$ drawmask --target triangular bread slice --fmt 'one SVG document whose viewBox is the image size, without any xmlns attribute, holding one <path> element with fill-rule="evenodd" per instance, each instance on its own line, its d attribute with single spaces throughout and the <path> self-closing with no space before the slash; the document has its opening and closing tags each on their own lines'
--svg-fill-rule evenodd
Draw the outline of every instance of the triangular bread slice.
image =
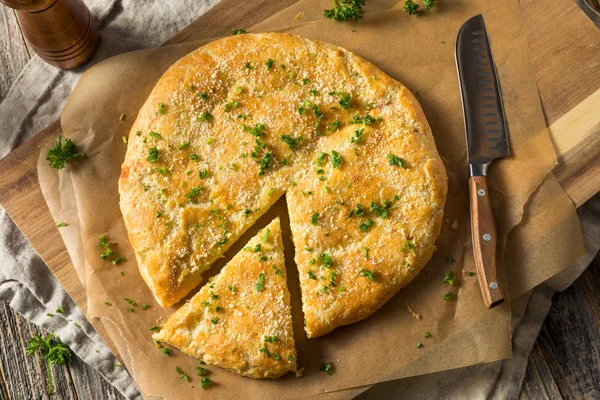
<svg viewBox="0 0 600 400">
<path fill-rule="evenodd" d="M 290 305 L 290 296 L 287 286 L 280 222 L 278 217 L 248 242 L 247 246 L 240 252 L 190 300 L 170 317 L 160 332 L 154 335 L 155 340 L 168 343 L 180 349 L 185 353 L 209 364 L 216 365 L 241 375 L 253 378 L 276 378 L 296 369 L 296 357 Z"/>
</svg>

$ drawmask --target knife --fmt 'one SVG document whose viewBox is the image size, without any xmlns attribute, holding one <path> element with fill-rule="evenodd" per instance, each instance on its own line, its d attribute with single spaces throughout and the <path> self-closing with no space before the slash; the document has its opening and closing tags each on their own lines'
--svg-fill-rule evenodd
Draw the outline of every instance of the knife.
<svg viewBox="0 0 600 400">
<path fill-rule="evenodd" d="M 479 282 L 485 305 L 489 308 L 499 305 L 504 299 L 496 271 L 496 251 L 497 237 L 486 179 L 487 171 L 493 160 L 510 155 L 504 112 L 499 84 L 486 29 L 482 15 L 476 15 L 467 21 L 460 29 L 456 39 L 455 55 L 461 93 L 467 145 L 467 155 L 469 166 L 469 180 L 471 223 L 473 249 Z"/>
</svg>

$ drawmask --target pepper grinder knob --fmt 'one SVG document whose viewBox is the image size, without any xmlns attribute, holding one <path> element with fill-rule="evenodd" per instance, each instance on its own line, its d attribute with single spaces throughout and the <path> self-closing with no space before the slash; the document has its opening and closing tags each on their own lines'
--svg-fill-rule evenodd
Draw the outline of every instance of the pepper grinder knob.
<svg viewBox="0 0 600 400">
<path fill-rule="evenodd" d="M 24 37 L 31 47 L 43 60 L 49 64 L 62 69 L 68 69 L 76 67 L 84 63 L 93 55 L 98 43 L 98 32 L 96 23 L 84 2 L 80 0 L 0 0 L 5 5 L 16 10 L 16 14 Z"/>
</svg>

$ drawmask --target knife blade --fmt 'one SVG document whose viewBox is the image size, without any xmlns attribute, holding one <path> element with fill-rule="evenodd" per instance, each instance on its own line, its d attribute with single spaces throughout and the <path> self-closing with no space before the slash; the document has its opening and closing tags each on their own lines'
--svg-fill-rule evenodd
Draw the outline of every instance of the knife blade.
<svg viewBox="0 0 600 400">
<path fill-rule="evenodd" d="M 467 147 L 467 157 L 469 165 L 469 184 L 473 249 L 480 286 L 485 303 L 488 308 L 501 304 L 504 299 L 497 274 L 496 265 L 496 251 L 497 237 L 486 179 L 488 167 L 495 159 L 509 156 L 510 152 L 501 93 L 495 65 L 483 16 L 479 14 L 469 19 L 459 30 L 456 41 L 455 55 L 462 101 Z"/>
</svg>

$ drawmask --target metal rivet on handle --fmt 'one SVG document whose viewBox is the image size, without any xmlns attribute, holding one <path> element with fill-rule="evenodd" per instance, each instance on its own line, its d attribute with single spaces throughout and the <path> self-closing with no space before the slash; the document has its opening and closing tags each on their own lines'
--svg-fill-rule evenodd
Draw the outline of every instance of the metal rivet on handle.
<svg viewBox="0 0 600 400">
<path fill-rule="evenodd" d="M 478 195 L 482 197 L 486 195 L 486 191 L 483 189 L 479 189 L 477 192 Z"/>
<path fill-rule="evenodd" d="M 491 235 L 486 233 L 486 234 L 483 235 L 483 240 L 488 241 L 492 240 L 491 239 Z"/>
<path fill-rule="evenodd" d="M 493 290 L 499 289 L 498 288 L 498 284 L 495 282 L 491 282 L 489 285 L 489 287 Z"/>
</svg>

